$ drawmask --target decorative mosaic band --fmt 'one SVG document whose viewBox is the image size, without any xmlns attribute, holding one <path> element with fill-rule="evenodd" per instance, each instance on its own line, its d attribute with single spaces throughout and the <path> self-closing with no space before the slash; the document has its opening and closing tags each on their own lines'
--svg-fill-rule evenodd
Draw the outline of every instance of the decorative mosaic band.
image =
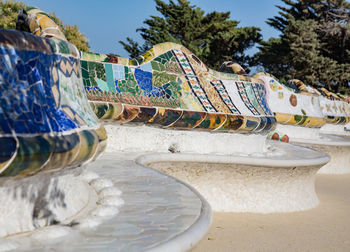
<svg viewBox="0 0 350 252">
<path fill-rule="evenodd" d="M 91 101 L 90 103 L 99 119 L 109 122 L 132 123 L 139 123 L 141 122 L 151 126 L 158 126 L 164 128 L 211 131 L 230 132 L 239 132 L 243 133 L 250 132 L 267 132 L 275 128 L 276 121 L 274 117 L 260 117 L 236 115 L 194 111 L 176 110 L 168 108 L 150 107 L 138 106 L 126 104 L 114 103 Z"/>
<path fill-rule="evenodd" d="M 236 85 L 241 98 L 244 102 L 245 106 L 255 115 L 259 115 L 259 112 L 257 110 L 250 101 L 250 99 L 248 97 L 246 87 L 243 82 L 235 82 Z"/>
<path fill-rule="evenodd" d="M 323 96 L 321 92 L 312 87 L 306 85 L 298 80 L 291 80 L 285 85 L 281 83 L 273 76 L 265 73 L 257 73 L 254 77 L 264 81 L 266 89 L 261 92 L 267 91 L 266 96 L 268 100 L 269 106 L 275 114 L 278 123 L 296 125 L 310 127 L 322 127 L 325 123 L 336 124 L 345 124 L 349 122 L 350 114 L 350 103 L 337 97 L 338 100 L 334 100 L 336 96 L 334 95 Z M 322 89 L 324 94 L 326 89 Z"/>
<path fill-rule="evenodd" d="M 217 112 L 217 111 L 212 105 L 206 94 L 206 93 L 202 88 L 198 79 L 191 65 L 186 56 L 182 51 L 175 49 L 173 50 L 175 54 L 175 55 L 181 67 L 192 90 L 195 95 L 200 101 L 202 105 L 207 112 Z"/>
<path fill-rule="evenodd" d="M 214 79 L 210 82 L 220 95 L 221 98 L 233 114 L 240 114 L 240 112 L 236 107 L 233 102 L 226 89 L 222 82 L 222 81 Z"/>
</svg>

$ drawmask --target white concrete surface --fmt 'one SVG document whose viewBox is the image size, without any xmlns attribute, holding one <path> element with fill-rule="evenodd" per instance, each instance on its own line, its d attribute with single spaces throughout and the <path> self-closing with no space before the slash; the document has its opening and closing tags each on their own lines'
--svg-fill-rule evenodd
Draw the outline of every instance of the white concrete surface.
<svg viewBox="0 0 350 252">
<path fill-rule="evenodd" d="M 350 173 L 350 138 L 342 136 L 331 135 L 327 134 L 322 134 L 320 129 L 288 125 L 284 125 L 278 124 L 277 129 L 282 132 L 289 136 L 290 143 L 308 147 L 327 153 L 331 158 L 330 162 L 323 166 L 319 171 L 319 173 L 326 174 L 346 174 Z"/>
<path fill-rule="evenodd" d="M 91 209 L 80 218 L 76 218 L 68 225 L 57 225 L 40 228 L 34 231 L 14 235 L 0 240 L 0 249 L 23 251 L 123 251 L 127 252 L 134 251 L 187 251 L 195 246 L 203 237 L 209 228 L 212 220 L 211 208 L 204 198 L 193 188 L 171 177 L 149 168 L 136 164 L 135 159 L 140 153 L 125 153 L 117 153 L 103 154 L 99 160 L 90 164 L 84 177 L 92 188 L 93 185 L 98 197 L 95 201 L 97 207 Z M 112 213 L 117 209 L 118 215 L 108 216 Z M 120 195 L 125 202 L 120 206 Z M 106 203 L 105 207 L 101 208 L 102 203 Z"/>
<path fill-rule="evenodd" d="M 320 132 L 322 134 L 328 134 L 341 136 L 350 137 L 350 131 L 346 131 L 345 129 L 347 125 L 337 124 L 325 124 L 325 125 L 321 127 Z"/>
<path fill-rule="evenodd" d="M 119 194 L 114 196 L 119 198 L 117 204 L 115 200 L 106 202 L 111 196 L 99 195 L 99 191 L 107 187 L 111 187 L 118 191 L 114 186 L 110 180 L 102 179 L 95 173 L 88 173 L 80 169 L 67 172 L 50 173 L 38 174 L 31 177 L 19 179 L 7 179 L 1 184 L 0 191 L 0 196 L 2 204 L 0 204 L 0 233 L 1 237 L 5 237 L 51 226 L 50 230 L 55 230 L 56 225 L 71 225 L 71 223 L 84 223 L 89 216 L 94 215 L 104 218 L 103 211 L 114 205 L 116 209 L 124 203 Z M 49 239 L 53 235 L 49 232 L 43 232 L 36 235 L 37 239 Z M 59 230 L 56 230 L 55 236 L 59 234 Z M 118 213 L 118 211 L 114 211 L 113 215 Z M 101 213 L 96 213 L 99 208 Z"/>
<path fill-rule="evenodd" d="M 217 153 L 223 155 L 229 155 L 237 153 L 244 153 L 248 154 L 266 151 L 265 145 L 266 135 L 255 134 L 222 133 L 181 130 L 164 129 L 142 125 L 140 126 L 134 126 L 115 124 L 107 124 L 105 126 L 108 136 L 106 152 L 116 152 L 120 151 L 139 152 L 169 152 L 169 148 L 174 152 L 180 152 L 206 154 L 213 154 Z"/>
<path fill-rule="evenodd" d="M 288 135 L 290 139 L 298 138 L 301 139 L 318 139 L 320 136 L 320 128 L 313 128 L 305 127 L 294 125 L 288 125 L 277 123 L 276 130 Z"/>
<path fill-rule="evenodd" d="M 252 212 L 263 213 L 300 211 L 309 209 L 318 206 L 318 201 L 314 187 L 315 175 L 320 167 L 329 161 L 329 157 L 323 153 L 306 148 L 280 143 L 273 142 L 274 147 L 285 153 L 275 156 L 267 155 L 259 157 L 245 156 L 223 156 L 184 154 L 149 154 L 138 158 L 136 162 L 148 165 L 188 183 L 198 190 L 209 202 L 214 211 L 225 212 Z"/>
</svg>

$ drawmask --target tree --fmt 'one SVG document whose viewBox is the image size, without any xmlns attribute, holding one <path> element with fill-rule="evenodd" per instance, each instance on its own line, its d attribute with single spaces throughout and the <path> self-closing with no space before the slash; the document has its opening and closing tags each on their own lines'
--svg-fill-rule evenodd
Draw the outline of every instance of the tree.
<svg viewBox="0 0 350 252">
<path fill-rule="evenodd" d="M 26 5 L 22 2 L 6 1 L 0 0 L 0 28 L 5 29 L 15 29 L 16 25 L 16 21 L 18 12 L 21 10 L 26 8 Z"/>
<path fill-rule="evenodd" d="M 121 43 L 126 51 L 128 52 L 130 57 L 132 58 L 136 58 L 137 57 L 144 52 L 148 50 L 149 50 L 149 46 L 146 43 L 142 46 L 138 45 L 140 44 L 136 42 L 135 41 L 128 37 L 126 37 L 128 44 L 122 41 L 119 41 L 119 43 Z"/>
<path fill-rule="evenodd" d="M 349 37 L 350 33 L 350 4 L 344 0 L 281 0 L 286 6 L 276 6 L 281 10 L 278 16 L 268 19 L 267 23 L 281 32 L 280 37 L 261 42 L 259 47 L 260 51 L 255 55 L 255 62 L 263 65 L 266 70 L 281 79 L 296 78 L 300 79 L 311 85 L 321 85 L 335 91 L 342 87 L 346 87 L 350 79 L 350 75 L 348 70 L 350 70 L 350 41 Z"/>
<path fill-rule="evenodd" d="M 321 44 L 318 39 L 316 31 L 318 27 L 317 22 L 311 19 L 306 20 L 291 20 L 291 21 L 285 34 L 289 41 L 291 41 L 289 55 L 292 66 L 290 70 L 291 77 L 294 79 L 302 79 L 307 83 L 325 83 L 330 84 L 330 81 L 337 81 L 337 72 L 336 61 L 321 55 Z"/>
<path fill-rule="evenodd" d="M 220 66 L 223 61 L 234 61 L 246 67 L 250 64 L 251 58 L 244 54 L 245 50 L 252 47 L 255 43 L 261 40 L 260 28 L 254 27 L 238 27 L 239 22 L 234 20 L 230 20 L 230 12 L 211 12 L 206 14 L 203 10 L 198 7 L 191 5 L 189 1 L 185 0 L 180 0 L 176 3 L 172 0 L 167 3 L 161 0 L 155 0 L 157 9 L 161 16 L 152 16 L 143 22 L 147 26 L 137 29 L 146 42 L 141 46 L 130 38 L 127 38 L 127 42 L 120 41 L 126 51 L 128 51 L 131 57 L 137 56 L 149 49 L 156 44 L 164 42 L 172 42 L 182 44 L 200 58 L 208 65 L 215 68 Z"/>
<path fill-rule="evenodd" d="M 17 16 L 20 10 L 28 8 L 25 3 L 17 1 L 6 1 L 0 0 L 0 28 L 7 29 L 16 29 L 16 24 Z M 80 33 L 78 26 L 74 25 L 63 25 L 62 21 L 54 13 L 50 13 L 50 17 L 58 24 L 68 41 L 75 45 L 79 50 L 84 51 L 89 51 L 89 44 L 84 34 Z"/>
</svg>

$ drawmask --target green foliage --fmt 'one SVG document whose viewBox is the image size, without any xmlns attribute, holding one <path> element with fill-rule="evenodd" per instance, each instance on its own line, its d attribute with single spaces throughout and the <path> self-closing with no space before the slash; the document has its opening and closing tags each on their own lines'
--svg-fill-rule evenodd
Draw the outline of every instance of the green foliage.
<svg viewBox="0 0 350 252">
<path fill-rule="evenodd" d="M 279 78 L 286 80 L 290 78 L 296 78 L 315 86 L 324 86 L 329 89 L 335 91 L 342 89 L 347 86 L 350 79 L 350 12 L 350 3 L 344 0 L 282 0 L 285 6 L 277 6 L 280 10 L 279 15 L 272 18 L 268 19 L 267 23 L 281 32 L 280 38 L 272 38 L 267 41 L 261 41 L 259 49 L 261 50 L 255 56 L 255 62 L 260 64 L 269 72 Z"/>
<path fill-rule="evenodd" d="M 212 12 L 205 14 L 203 10 L 198 7 L 191 5 L 189 1 L 185 0 L 180 0 L 176 3 L 172 0 L 167 3 L 161 0 L 155 0 L 157 9 L 161 16 L 152 16 L 144 21 L 145 27 L 137 29 L 145 41 L 145 45 L 141 46 L 130 38 L 127 38 L 127 43 L 120 41 L 126 51 L 128 51 L 131 57 L 136 57 L 154 45 L 163 42 L 172 42 L 182 44 L 190 50 L 207 64 L 211 67 L 219 67 L 225 61 L 232 60 L 246 67 L 252 59 L 244 54 L 245 50 L 251 47 L 257 42 L 261 40 L 260 28 L 254 27 L 237 27 L 240 23 L 234 20 L 230 20 L 230 12 Z"/>
<path fill-rule="evenodd" d="M 0 0 L 0 28 L 7 29 L 16 29 L 16 24 L 17 16 L 20 10 L 27 8 L 26 4 L 22 2 L 16 1 L 7 0 L 7 1 Z M 50 17 L 58 24 L 68 41 L 75 45 L 78 49 L 82 51 L 89 52 L 89 44 L 84 34 L 80 33 L 78 26 L 74 25 L 63 25 L 62 21 L 53 13 L 50 13 Z"/>
<path fill-rule="evenodd" d="M 22 2 L 12 1 L 6 1 L 0 0 L 0 28 L 5 29 L 15 29 L 16 25 L 16 21 L 18 13 L 21 9 L 25 9 L 26 5 Z"/>
<path fill-rule="evenodd" d="M 65 35 L 68 41 L 75 45 L 80 51 L 90 52 L 89 51 L 89 43 L 85 35 L 80 32 L 79 31 L 79 27 L 76 25 L 64 25 L 64 29 L 63 32 Z"/>
</svg>

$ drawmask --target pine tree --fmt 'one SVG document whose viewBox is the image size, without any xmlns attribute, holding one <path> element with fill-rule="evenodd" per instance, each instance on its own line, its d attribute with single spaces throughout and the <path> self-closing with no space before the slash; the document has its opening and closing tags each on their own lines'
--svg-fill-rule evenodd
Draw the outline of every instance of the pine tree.
<svg viewBox="0 0 350 252">
<path fill-rule="evenodd" d="M 130 38 L 127 38 L 127 42 L 119 41 L 129 53 L 131 57 L 135 57 L 156 44 L 164 42 L 172 42 L 182 44 L 195 54 L 211 67 L 219 67 L 223 61 L 234 61 L 246 67 L 247 67 L 252 59 L 244 54 L 245 50 L 252 47 L 255 43 L 261 40 L 260 28 L 254 27 L 238 27 L 239 22 L 234 20 L 230 20 L 230 12 L 211 12 L 206 14 L 203 10 L 198 7 L 191 5 L 189 1 L 185 0 L 178 0 L 177 3 L 172 0 L 167 3 L 161 0 L 155 0 L 157 9 L 161 16 L 152 16 L 144 21 L 145 27 L 137 29 L 145 41 L 145 45 L 141 46 Z"/>
<path fill-rule="evenodd" d="M 290 78 L 298 78 L 312 85 L 322 85 L 335 91 L 342 87 L 346 87 L 350 79 L 349 68 L 350 70 L 350 26 L 349 22 L 350 18 L 350 4 L 344 0 L 299 0 L 295 1 L 289 0 L 281 0 L 286 6 L 277 6 L 280 10 L 279 15 L 272 18 L 268 19 L 267 23 L 281 32 L 280 38 L 273 38 L 268 41 L 261 42 L 260 47 L 260 51 L 256 56 L 255 60 L 264 66 L 266 70 L 280 78 L 285 79 Z"/>
</svg>

